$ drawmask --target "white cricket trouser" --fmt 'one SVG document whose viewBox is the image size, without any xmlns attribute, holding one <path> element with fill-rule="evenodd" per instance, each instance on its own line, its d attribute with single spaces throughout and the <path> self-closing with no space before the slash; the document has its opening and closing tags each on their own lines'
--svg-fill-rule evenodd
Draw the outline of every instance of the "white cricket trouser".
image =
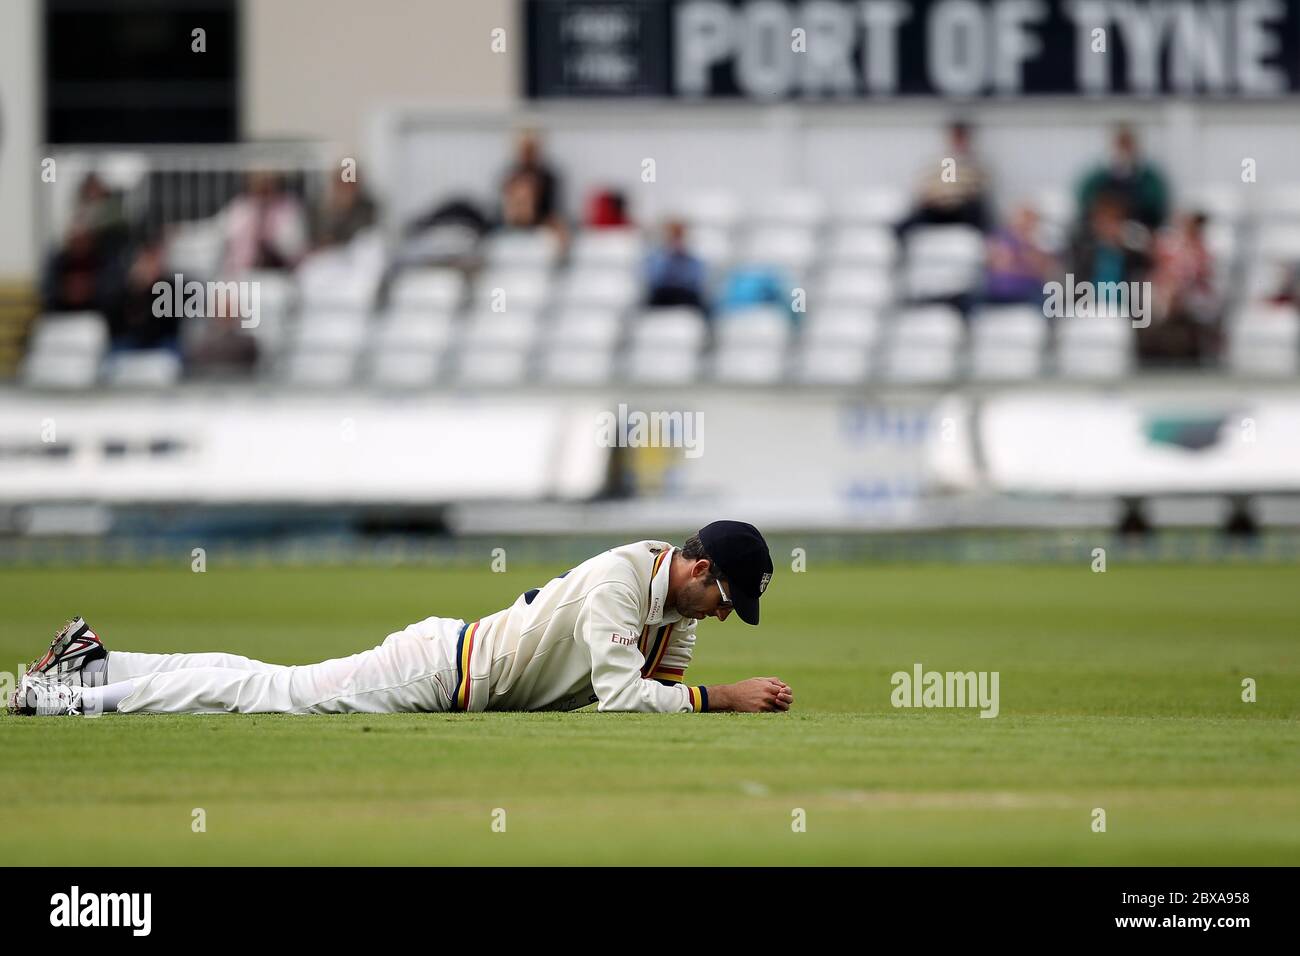
<svg viewBox="0 0 1300 956">
<path fill-rule="evenodd" d="M 462 620 L 431 617 L 390 635 L 379 646 L 350 656 L 308 665 L 275 665 L 236 655 L 217 653 L 181 654 L 152 654 L 109 651 L 107 682 L 133 681 L 134 689 L 117 705 L 118 712 L 178 713 L 281 713 L 300 714 L 430 712 L 449 711 L 456 680 L 455 649 Z"/>
</svg>

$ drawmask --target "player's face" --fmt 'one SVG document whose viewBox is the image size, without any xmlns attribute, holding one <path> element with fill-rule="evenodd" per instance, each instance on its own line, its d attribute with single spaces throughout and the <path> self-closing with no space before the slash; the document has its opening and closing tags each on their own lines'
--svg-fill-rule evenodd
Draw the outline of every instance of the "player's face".
<svg viewBox="0 0 1300 956">
<path fill-rule="evenodd" d="M 725 579 L 719 578 L 709 579 L 707 562 L 701 562 L 690 578 L 681 588 L 677 598 L 676 609 L 683 617 L 699 619 L 712 616 L 721 621 L 726 619 L 733 610 L 729 595 L 729 584 Z"/>
</svg>

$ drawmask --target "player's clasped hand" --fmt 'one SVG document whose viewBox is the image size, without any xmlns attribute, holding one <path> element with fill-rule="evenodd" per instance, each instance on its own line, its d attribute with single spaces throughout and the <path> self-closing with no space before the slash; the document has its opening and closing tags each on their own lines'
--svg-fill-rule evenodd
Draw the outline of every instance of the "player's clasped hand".
<svg viewBox="0 0 1300 956">
<path fill-rule="evenodd" d="M 736 683 L 730 687 L 731 709 L 737 712 L 761 712 L 788 711 L 793 703 L 793 696 L 791 688 L 777 677 L 758 677 Z"/>
</svg>

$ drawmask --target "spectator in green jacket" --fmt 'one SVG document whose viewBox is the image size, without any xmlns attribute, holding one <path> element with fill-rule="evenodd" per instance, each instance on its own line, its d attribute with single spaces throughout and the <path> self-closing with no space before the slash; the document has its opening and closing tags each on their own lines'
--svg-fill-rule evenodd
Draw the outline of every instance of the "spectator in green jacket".
<svg viewBox="0 0 1300 956">
<path fill-rule="evenodd" d="M 1130 127 L 1123 125 L 1116 128 L 1112 143 L 1112 154 L 1109 161 L 1089 172 L 1079 186 L 1079 211 L 1081 220 L 1086 223 L 1090 219 L 1093 207 L 1100 196 L 1119 198 L 1127 207 L 1128 217 L 1153 230 L 1162 225 L 1168 216 L 1169 194 L 1165 178 L 1158 168 L 1141 155 L 1136 136 Z"/>
</svg>

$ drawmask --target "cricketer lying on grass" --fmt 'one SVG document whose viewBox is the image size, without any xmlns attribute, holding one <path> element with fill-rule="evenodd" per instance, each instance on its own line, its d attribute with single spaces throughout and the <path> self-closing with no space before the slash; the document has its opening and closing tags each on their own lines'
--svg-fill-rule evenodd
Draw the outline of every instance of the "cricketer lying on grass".
<svg viewBox="0 0 1300 956">
<path fill-rule="evenodd" d="M 718 521 L 707 525 L 680 547 L 649 539 L 610 550 L 519 596 L 510 607 L 475 621 L 430 617 L 389 636 L 378 646 L 352 656 L 301 666 L 276 665 L 225 653 L 149 654 L 109 650 L 80 617 L 61 629 L 43 658 L 28 668 L 9 702 L 12 712 L 42 716 L 104 713 L 281 713 L 298 714 L 572 710 L 596 702 L 600 711 L 679 712 L 788 710 L 793 700 L 790 687 L 775 677 L 707 687 L 685 684 L 684 673 L 691 660 L 698 621 L 710 615 L 724 621 L 734 609 L 748 624 L 758 624 L 760 599 L 774 569 L 767 546 L 757 529 L 744 522 Z"/>
</svg>

